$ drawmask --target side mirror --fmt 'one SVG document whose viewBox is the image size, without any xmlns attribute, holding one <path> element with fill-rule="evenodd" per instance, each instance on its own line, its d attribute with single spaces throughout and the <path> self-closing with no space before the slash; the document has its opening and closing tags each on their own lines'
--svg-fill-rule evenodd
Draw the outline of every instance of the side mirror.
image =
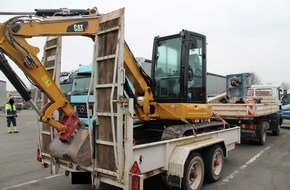
<svg viewBox="0 0 290 190">
<path fill-rule="evenodd" d="M 189 64 L 188 69 L 188 77 L 187 75 L 188 81 L 193 81 L 193 70 L 191 66 Z"/>
</svg>

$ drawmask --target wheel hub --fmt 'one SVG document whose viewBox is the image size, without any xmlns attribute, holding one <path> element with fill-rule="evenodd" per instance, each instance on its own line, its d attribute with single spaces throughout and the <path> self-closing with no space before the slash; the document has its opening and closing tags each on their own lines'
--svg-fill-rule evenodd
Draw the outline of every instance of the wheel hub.
<svg viewBox="0 0 290 190">
<path fill-rule="evenodd" d="M 216 160 L 214 160 L 214 167 L 216 167 L 220 165 L 220 160 L 219 162 L 216 158 Z"/>
<path fill-rule="evenodd" d="M 191 176 L 190 174 L 191 179 L 196 179 L 198 177 L 198 173 L 196 172 L 191 172 Z"/>
</svg>

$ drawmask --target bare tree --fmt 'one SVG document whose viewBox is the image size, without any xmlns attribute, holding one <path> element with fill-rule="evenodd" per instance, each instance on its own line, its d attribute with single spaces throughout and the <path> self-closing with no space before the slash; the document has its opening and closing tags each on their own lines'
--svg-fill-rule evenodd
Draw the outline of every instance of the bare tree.
<svg viewBox="0 0 290 190">
<path fill-rule="evenodd" d="M 288 91 L 286 90 L 290 89 L 290 84 L 286 82 L 282 82 L 280 86 L 282 89 Z"/>
<path fill-rule="evenodd" d="M 261 79 L 260 78 L 256 73 L 252 72 L 251 73 L 252 77 L 251 80 L 251 84 L 261 84 Z"/>
</svg>

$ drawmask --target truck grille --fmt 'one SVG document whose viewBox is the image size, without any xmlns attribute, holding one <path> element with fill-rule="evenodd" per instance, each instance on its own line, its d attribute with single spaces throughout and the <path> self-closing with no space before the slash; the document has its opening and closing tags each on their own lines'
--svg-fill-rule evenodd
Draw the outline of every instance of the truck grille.
<svg viewBox="0 0 290 190">
<path fill-rule="evenodd" d="M 73 104 L 74 108 L 77 113 L 79 118 L 87 118 L 88 110 L 86 108 L 86 104 Z M 89 112 L 91 118 L 93 114 L 93 104 L 89 104 Z"/>
</svg>

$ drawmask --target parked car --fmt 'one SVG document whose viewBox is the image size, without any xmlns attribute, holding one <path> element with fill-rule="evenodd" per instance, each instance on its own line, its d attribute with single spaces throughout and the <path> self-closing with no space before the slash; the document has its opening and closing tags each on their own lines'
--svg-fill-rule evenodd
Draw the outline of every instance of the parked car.
<svg viewBox="0 0 290 190">
<path fill-rule="evenodd" d="M 287 94 L 285 93 L 282 98 L 282 115 L 283 119 L 290 119 L 290 94 Z"/>
</svg>

